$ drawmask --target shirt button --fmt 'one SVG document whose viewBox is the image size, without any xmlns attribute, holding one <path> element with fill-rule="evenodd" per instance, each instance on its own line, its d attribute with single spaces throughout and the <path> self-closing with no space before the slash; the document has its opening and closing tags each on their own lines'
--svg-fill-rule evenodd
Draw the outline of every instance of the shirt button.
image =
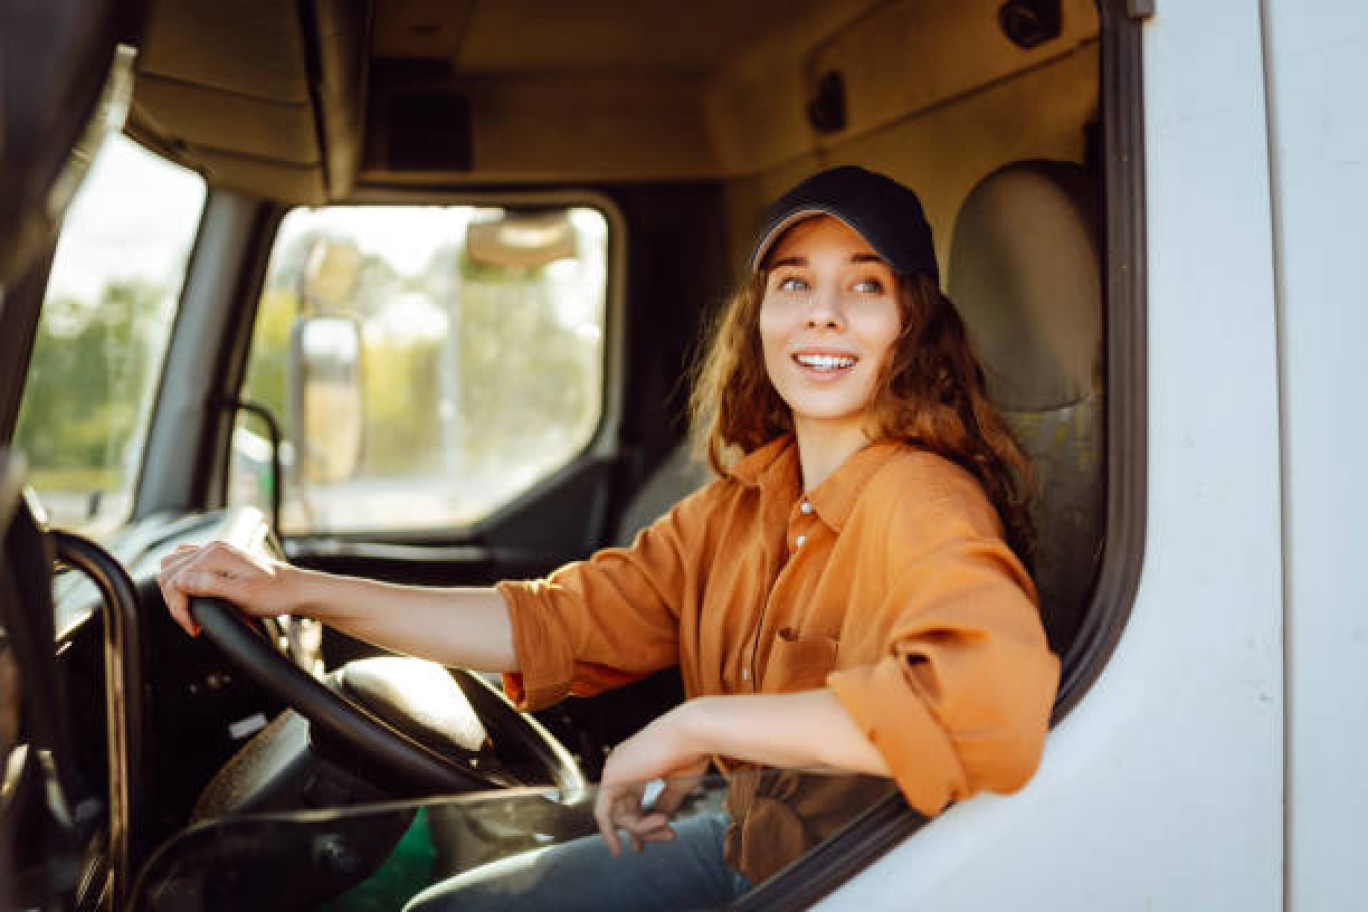
<svg viewBox="0 0 1368 912">
<path fill-rule="evenodd" d="M 794 544 L 796 548 L 802 546 L 805 542 L 806 538 L 803 534 L 796 537 Z"/>
<path fill-rule="evenodd" d="M 813 506 L 809 501 L 805 500 L 800 503 L 800 512 L 805 515 L 809 515 L 813 513 L 815 508 Z"/>
</svg>

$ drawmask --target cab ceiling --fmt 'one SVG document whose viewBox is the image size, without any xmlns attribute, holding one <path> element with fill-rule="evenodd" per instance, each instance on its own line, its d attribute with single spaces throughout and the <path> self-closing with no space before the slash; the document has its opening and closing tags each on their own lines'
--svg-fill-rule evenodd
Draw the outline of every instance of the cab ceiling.
<svg viewBox="0 0 1368 912">
<path fill-rule="evenodd" d="M 215 184 L 289 202 L 314 203 L 347 198 L 359 187 L 710 179 L 749 175 L 865 132 L 1076 48 L 1096 34 L 1096 14 L 1089 0 L 1065 0 L 1064 34 L 1043 46 L 1025 52 L 1007 41 L 996 24 L 1000 0 L 696 0 L 692 3 L 610 0 L 554 4 L 533 0 L 162 0 L 154 7 L 139 57 L 130 132 L 149 145 L 203 173 Z M 837 131 L 815 131 L 805 113 L 819 78 L 839 70 L 846 83 L 847 124 Z"/>
<path fill-rule="evenodd" d="M 716 71 L 721 61 L 747 50 L 779 25 L 797 20 L 841 21 L 857 4 L 816 0 L 697 0 L 687 3 L 640 0 L 602 0 L 556 4 L 538 0 L 401 0 L 377 3 L 372 47 L 375 58 L 442 60 L 454 72 L 473 75 L 516 74 L 570 74 L 629 75 L 706 74 Z"/>
</svg>

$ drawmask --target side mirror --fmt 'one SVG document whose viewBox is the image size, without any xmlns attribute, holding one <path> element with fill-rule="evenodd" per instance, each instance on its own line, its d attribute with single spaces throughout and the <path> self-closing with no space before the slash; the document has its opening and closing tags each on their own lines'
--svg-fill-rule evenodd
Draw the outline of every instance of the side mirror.
<svg viewBox="0 0 1368 912">
<path fill-rule="evenodd" d="M 289 370 L 292 418 L 291 427 L 298 480 L 319 483 L 337 482 L 352 477 L 358 468 L 362 457 L 364 429 L 361 375 L 361 340 L 359 324 L 351 318 L 336 316 L 314 316 L 296 319 L 291 331 Z"/>
</svg>

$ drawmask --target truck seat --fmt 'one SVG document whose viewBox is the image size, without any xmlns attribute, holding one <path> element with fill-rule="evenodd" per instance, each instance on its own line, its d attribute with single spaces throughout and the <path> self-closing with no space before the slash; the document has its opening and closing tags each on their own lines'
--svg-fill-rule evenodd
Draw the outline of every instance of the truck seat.
<svg viewBox="0 0 1368 912">
<path fill-rule="evenodd" d="M 620 518 L 614 543 L 618 547 L 629 547 L 639 531 L 667 513 L 676 503 L 704 486 L 716 477 L 706 463 L 691 459 L 691 445 L 687 440 L 676 445 L 651 473 L 643 485 L 633 495 Z"/>
<path fill-rule="evenodd" d="M 1027 161 L 1006 165 L 984 178 L 967 196 L 956 221 L 949 260 L 948 291 L 968 326 L 988 378 L 989 390 L 1033 467 L 1037 487 L 1033 513 L 1037 533 L 1034 566 L 1043 619 L 1053 649 L 1063 655 L 1079 629 L 1099 565 L 1103 541 L 1105 497 L 1102 285 L 1094 181 L 1080 166 L 1067 162 Z"/>
</svg>

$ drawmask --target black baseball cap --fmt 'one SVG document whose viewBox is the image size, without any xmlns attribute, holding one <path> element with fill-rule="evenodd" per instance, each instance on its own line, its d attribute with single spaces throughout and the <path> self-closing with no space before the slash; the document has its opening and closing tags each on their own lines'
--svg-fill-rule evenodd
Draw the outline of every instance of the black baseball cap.
<svg viewBox="0 0 1368 912">
<path fill-rule="evenodd" d="M 912 190 L 888 177 L 857 166 L 848 165 L 825 170 L 801 182 L 775 201 L 766 212 L 762 229 L 749 261 L 751 272 L 758 271 L 769 251 L 786 230 L 804 219 L 818 215 L 828 215 L 838 219 L 860 234 L 879 255 L 899 274 L 924 273 L 939 282 L 939 274 L 931 232 L 918 197 Z"/>
</svg>

